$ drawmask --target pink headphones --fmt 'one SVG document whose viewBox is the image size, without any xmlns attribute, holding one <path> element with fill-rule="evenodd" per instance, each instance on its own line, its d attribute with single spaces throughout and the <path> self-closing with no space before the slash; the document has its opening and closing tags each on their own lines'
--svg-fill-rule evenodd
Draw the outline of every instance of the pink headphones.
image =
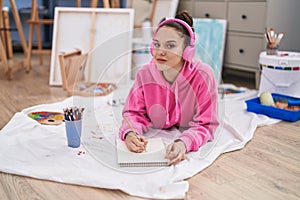
<svg viewBox="0 0 300 200">
<path fill-rule="evenodd" d="M 191 62 L 195 54 L 195 50 L 194 46 L 195 42 L 195 35 L 192 29 L 185 21 L 179 19 L 173 18 L 169 18 L 171 19 L 167 19 L 160 23 L 154 32 L 153 39 L 152 37 L 152 42 L 150 47 L 150 51 L 153 57 L 154 41 L 156 34 L 160 27 L 161 27 L 165 24 L 169 22 L 176 22 L 182 25 L 188 30 L 190 37 L 190 45 L 185 48 L 183 52 L 183 56 L 182 56 L 185 61 Z"/>
</svg>

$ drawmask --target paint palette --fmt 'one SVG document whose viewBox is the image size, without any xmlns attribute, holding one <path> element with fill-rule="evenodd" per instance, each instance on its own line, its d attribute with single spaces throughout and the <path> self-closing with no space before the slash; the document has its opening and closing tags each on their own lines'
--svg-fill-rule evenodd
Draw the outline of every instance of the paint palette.
<svg viewBox="0 0 300 200">
<path fill-rule="evenodd" d="M 64 114 L 59 112 L 40 111 L 39 111 L 35 112 L 32 112 L 28 114 L 29 117 L 35 120 L 41 124 L 46 125 L 57 125 L 61 124 L 64 120 Z"/>
</svg>

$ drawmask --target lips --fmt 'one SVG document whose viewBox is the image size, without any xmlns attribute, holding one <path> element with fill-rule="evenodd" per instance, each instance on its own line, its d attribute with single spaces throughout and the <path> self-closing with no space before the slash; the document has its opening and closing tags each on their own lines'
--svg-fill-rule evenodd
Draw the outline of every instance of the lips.
<svg viewBox="0 0 300 200">
<path fill-rule="evenodd" d="M 161 64 L 162 63 L 164 63 L 168 60 L 161 58 L 157 58 L 156 61 Z"/>
</svg>

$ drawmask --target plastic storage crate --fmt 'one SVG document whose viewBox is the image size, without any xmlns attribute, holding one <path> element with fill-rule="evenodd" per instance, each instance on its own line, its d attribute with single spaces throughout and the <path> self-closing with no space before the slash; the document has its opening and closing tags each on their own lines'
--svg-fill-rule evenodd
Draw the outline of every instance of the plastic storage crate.
<svg viewBox="0 0 300 200">
<path fill-rule="evenodd" d="M 282 109 L 270 106 L 261 105 L 260 100 L 258 96 L 257 98 L 255 98 L 248 100 L 245 101 L 247 105 L 247 111 L 252 112 L 259 114 L 263 114 L 273 118 L 279 119 L 292 122 L 296 121 L 300 119 L 300 110 L 295 111 Z M 300 99 L 284 95 L 276 94 L 277 93 L 272 93 L 273 100 L 278 99 L 295 100 L 300 101 Z"/>
</svg>

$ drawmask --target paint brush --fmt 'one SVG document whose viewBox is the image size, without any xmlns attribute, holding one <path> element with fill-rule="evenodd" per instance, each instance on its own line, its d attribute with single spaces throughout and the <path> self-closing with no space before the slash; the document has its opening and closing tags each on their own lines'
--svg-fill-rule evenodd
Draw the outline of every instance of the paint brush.
<svg viewBox="0 0 300 200">
<path fill-rule="evenodd" d="M 270 35 L 271 43 L 274 43 L 275 33 L 273 28 L 271 28 L 270 31 Z"/>
<path fill-rule="evenodd" d="M 278 45 L 279 45 L 280 42 L 284 35 L 284 32 L 280 32 L 277 37 L 275 41 L 275 44 Z"/>
<path fill-rule="evenodd" d="M 277 54 L 277 50 L 280 42 L 284 35 L 284 32 L 276 33 L 273 28 L 270 28 L 269 31 L 266 27 L 265 32 L 265 37 L 267 41 L 267 55 L 275 55 Z"/>
</svg>

